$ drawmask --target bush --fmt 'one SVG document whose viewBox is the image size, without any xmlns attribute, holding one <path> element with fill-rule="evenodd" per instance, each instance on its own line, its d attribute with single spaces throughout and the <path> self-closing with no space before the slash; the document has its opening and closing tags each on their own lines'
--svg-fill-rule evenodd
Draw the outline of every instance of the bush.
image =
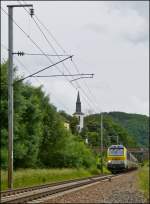
<svg viewBox="0 0 150 204">
<path fill-rule="evenodd" d="M 89 148 L 85 145 L 83 141 L 78 141 L 74 136 L 70 135 L 68 135 L 68 136 L 65 140 L 64 145 L 62 146 L 58 149 L 52 152 L 51 153 L 49 156 L 49 160 L 53 161 L 53 163 L 49 164 L 51 167 L 58 167 L 60 168 L 65 167 L 74 168 L 72 167 L 78 168 L 82 167 L 85 168 L 89 168 L 93 166 L 96 167 L 96 160 L 95 156 Z"/>
<path fill-rule="evenodd" d="M 65 163 L 70 167 L 82 167 L 89 168 L 93 166 L 96 167 L 96 159 L 94 155 L 89 148 L 85 145 L 83 141 L 75 141 L 74 137 L 73 136 L 69 138 L 68 139 L 65 150 L 64 154 L 65 156 Z"/>
<path fill-rule="evenodd" d="M 146 163 L 145 164 L 145 165 L 139 169 L 138 174 L 138 184 L 140 189 L 144 194 L 147 200 L 149 199 L 149 168 L 148 166 L 149 162 L 148 162 Z"/>
<path fill-rule="evenodd" d="M 6 148 L 2 148 L 4 149 L 1 149 L 1 162 L 2 166 L 0 166 L 4 169 L 7 169 L 8 163 L 7 165 L 8 161 L 8 150 Z"/>
</svg>

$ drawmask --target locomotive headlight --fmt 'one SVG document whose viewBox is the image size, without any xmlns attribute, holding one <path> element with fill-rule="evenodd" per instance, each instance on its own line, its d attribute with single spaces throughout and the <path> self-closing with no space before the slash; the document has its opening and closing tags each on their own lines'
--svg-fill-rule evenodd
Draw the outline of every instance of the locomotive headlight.
<svg viewBox="0 0 150 204">
<path fill-rule="evenodd" d="M 108 163 L 111 163 L 111 160 L 108 160 Z"/>
</svg>

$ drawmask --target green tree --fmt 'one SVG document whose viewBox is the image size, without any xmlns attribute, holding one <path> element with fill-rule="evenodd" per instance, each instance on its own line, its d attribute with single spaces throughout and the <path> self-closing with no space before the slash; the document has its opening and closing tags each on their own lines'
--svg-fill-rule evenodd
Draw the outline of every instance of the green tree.
<svg viewBox="0 0 150 204">
<path fill-rule="evenodd" d="M 7 156 L 8 142 L 8 116 L 7 118 L 8 112 L 8 84 L 7 79 L 8 73 L 7 66 L 8 66 L 7 62 L 4 62 L 1 66 L 1 106 L 0 110 L 1 120 L 1 164 L 3 168 L 6 168 L 7 166 L 8 160 Z"/>
<path fill-rule="evenodd" d="M 77 126 L 79 123 L 79 121 L 77 117 L 75 116 L 73 116 L 70 121 L 70 126 L 72 134 L 78 134 L 77 130 Z"/>
</svg>

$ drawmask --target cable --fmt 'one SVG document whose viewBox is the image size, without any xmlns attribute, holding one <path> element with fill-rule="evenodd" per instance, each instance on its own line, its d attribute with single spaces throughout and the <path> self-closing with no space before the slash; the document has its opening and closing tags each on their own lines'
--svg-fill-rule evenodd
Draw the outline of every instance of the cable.
<svg viewBox="0 0 150 204">
<path fill-rule="evenodd" d="M 59 59 L 60 61 L 61 59 L 53 46 L 44 33 L 41 28 L 38 24 L 34 18 L 35 17 L 32 18 L 38 28 L 44 37 L 48 44 L 52 49 L 58 57 Z M 62 63 L 65 68 L 70 75 L 71 73 L 64 63 Z M 25 12 L 28 12 L 27 9 L 23 8 L 27 11 Z"/>
<path fill-rule="evenodd" d="M 58 42 L 56 39 L 55 37 L 54 39 L 54 37 L 47 27 L 43 24 L 41 20 L 34 14 L 35 17 L 38 21 L 45 29 L 53 39 L 63 52 L 66 53 L 66 52 Z M 45 38 L 49 44 L 50 46 L 51 44 L 51 47 L 55 50 L 51 43 L 49 41 L 46 37 L 44 33 L 42 32 L 44 31 L 41 31 L 43 34 Z M 91 91 L 85 82 L 85 85 L 87 88 L 89 92 L 93 99 L 94 98 L 96 97 L 93 97 L 93 95 Z M 78 73 L 80 73 L 75 63 L 72 61 L 73 64 Z M 25 7 L 24 9 L 28 12 Z M 24 2 L 26 3 L 25 0 Z M 36 21 L 35 23 L 37 24 Z M 94 102 L 95 104 L 95 99 Z M 72 81 L 74 81 L 73 79 Z M 97 107 L 97 104 L 96 105 Z"/>
<path fill-rule="evenodd" d="M 56 39 L 50 31 L 44 24 L 37 16 L 35 13 L 34 15 L 38 21 L 48 33 L 52 38 L 58 46 L 58 48 L 59 46 L 61 50 L 65 53 L 67 52 L 64 50 L 64 49 Z M 22 1 L 24 2 L 27 4 L 27 2 L 26 1 Z M 20 2 L 18 1 L 22 2 L 20 0 L 17 1 Z"/>
<path fill-rule="evenodd" d="M 25 35 L 39 50 L 44 54 L 42 55 L 45 55 L 51 63 L 53 63 L 49 57 L 47 56 L 46 55 L 43 51 L 37 44 L 33 39 L 32 41 L 32 39 L 19 25 L 15 22 L 17 21 L 14 21 L 13 17 L 12 19 L 15 24 Z M 1 7 L 2 11 L 7 15 L 9 14 Z M 92 102 L 88 99 L 90 98 L 86 95 L 86 97 L 90 102 L 90 103 Z M 74 87 L 75 86 L 71 83 L 72 86 L 76 89 L 78 88 Z M 82 90 L 83 90 L 81 87 L 79 88 Z M 59 69 L 58 70 L 62 73 Z M 89 102 L 88 103 L 89 105 Z"/>
<path fill-rule="evenodd" d="M 45 29 L 46 31 L 47 29 L 47 31 L 57 44 L 62 50 L 62 51 L 66 53 L 66 52 L 62 47 L 60 44 L 61 43 L 57 43 L 59 42 L 55 39 L 57 38 L 54 38 L 54 37 L 47 27 L 45 26 L 37 16 L 37 15 L 34 14 L 34 15 L 38 21 Z M 74 61 L 71 62 L 74 64 L 75 68 L 79 74 L 79 71 L 75 63 L 74 62 Z M 93 99 L 93 94 L 92 94 L 90 89 L 88 87 L 86 83 L 85 83 L 87 88 L 89 91 Z M 25 0 L 24 2 L 26 3 Z M 25 8 L 24 7 L 24 9 L 25 9 Z M 27 10 L 26 9 L 26 11 L 27 11 Z M 46 37 L 46 36 L 45 35 L 45 37 Z M 48 40 L 48 39 L 47 38 L 47 40 Z M 50 43 L 50 42 L 49 41 L 49 43 Z M 52 47 L 52 44 L 51 45 Z M 94 96 L 94 98 L 95 98 L 95 97 Z"/>
<path fill-rule="evenodd" d="M 25 35 L 35 46 L 39 49 L 44 56 L 46 56 L 49 61 L 53 64 L 53 62 L 43 51 L 31 37 L 19 26 L 13 18 L 12 19 L 15 24 Z M 1 7 L 2 11 L 8 16 L 9 16 L 7 12 Z M 59 71 L 62 73 L 60 70 Z"/>
<path fill-rule="evenodd" d="M 62 106 L 63 107 L 67 110 L 69 111 L 67 112 L 70 112 L 69 108 L 63 103 L 61 102 L 63 101 L 59 101 L 61 100 L 57 97 L 56 96 L 55 94 L 51 92 L 51 94 L 52 94 L 55 99 L 56 97 L 56 99 Z M 27 68 L 21 61 L 20 59 L 14 56 L 15 60 L 26 70 L 28 71 L 26 72 L 29 72 L 31 74 L 30 70 L 28 69 Z M 8 50 L 8 49 L 2 42 L 1 45 L 7 52 Z M 41 84 L 43 84 L 43 82 L 37 78 L 34 78 L 35 80 Z"/>
<path fill-rule="evenodd" d="M 32 41 L 32 39 L 19 25 L 15 22 L 17 21 L 14 21 L 13 17 L 12 19 L 15 24 L 25 35 L 32 43 L 36 46 L 47 59 L 53 64 L 55 64 L 53 62 L 43 51 L 37 44 L 33 39 Z M 2 11 L 8 16 L 9 16 L 7 12 L 1 7 Z M 59 71 L 62 75 L 63 73 L 59 68 L 55 66 Z"/>
<path fill-rule="evenodd" d="M 98 106 L 99 105 L 95 102 L 97 101 L 93 99 L 95 99 L 95 97 L 92 92 L 84 80 L 84 83 L 87 89 L 91 96 L 96 107 L 99 109 Z M 78 74 L 79 73 L 80 73 L 78 68 L 73 59 L 72 62 L 72 63 Z M 101 109 L 100 112 L 102 112 Z"/>
<path fill-rule="evenodd" d="M 39 25 L 38 24 L 34 18 L 35 17 L 32 18 L 38 28 L 42 34 L 49 45 L 57 55 L 58 55 L 58 54 L 55 49 L 46 36 Z M 84 90 L 83 92 L 83 89 L 80 87 L 78 82 L 76 82 L 77 84 L 85 95 L 86 97 L 90 102 L 91 103 L 91 101 L 90 101 L 88 95 L 87 97 L 87 93 L 86 95 Z M 62 63 L 65 68 L 70 75 L 71 73 L 68 69 L 64 63 Z M 23 7 L 24 10 L 29 14 L 29 13 L 26 8 Z M 59 57 L 58 57 L 59 59 L 61 58 Z M 73 80 L 74 82 L 74 79 Z M 92 103 L 93 105 L 93 102 Z"/>
</svg>

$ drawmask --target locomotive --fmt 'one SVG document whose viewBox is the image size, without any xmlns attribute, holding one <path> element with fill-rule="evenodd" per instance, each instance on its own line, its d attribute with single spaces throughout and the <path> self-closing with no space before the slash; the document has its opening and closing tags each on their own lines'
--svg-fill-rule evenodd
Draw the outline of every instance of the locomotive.
<svg viewBox="0 0 150 204">
<path fill-rule="evenodd" d="M 126 148 L 122 145 L 112 145 L 108 148 L 107 153 L 107 165 L 108 171 L 109 169 L 112 173 L 121 172 L 127 170 L 134 169 L 138 168 L 138 161 Z"/>
</svg>

